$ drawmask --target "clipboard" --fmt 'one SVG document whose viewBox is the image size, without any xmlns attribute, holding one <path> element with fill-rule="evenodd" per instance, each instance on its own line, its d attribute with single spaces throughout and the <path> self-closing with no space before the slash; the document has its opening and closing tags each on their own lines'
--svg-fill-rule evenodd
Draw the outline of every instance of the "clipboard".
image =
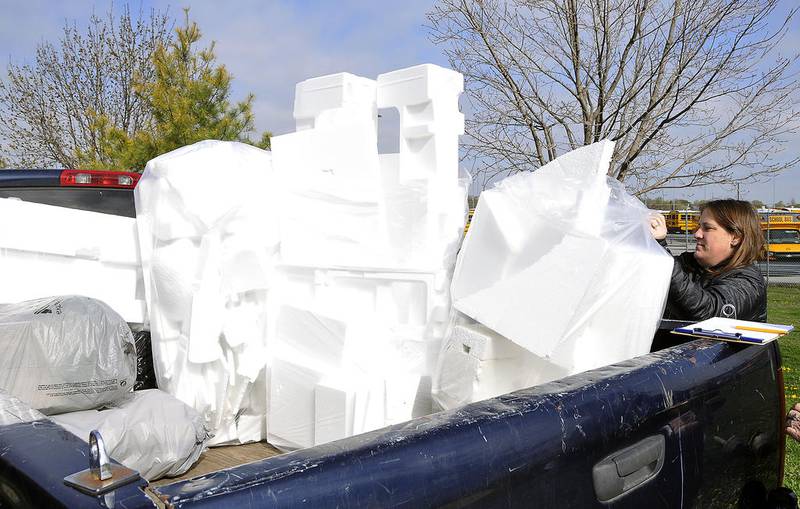
<svg viewBox="0 0 800 509">
<path fill-rule="evenodd" d="M 708 338 L 732 342 L 763 345 L 775 340 L 793 330 L 793 325 L 786 325 L 747 321 L 721 317 L 715 317 L 707 320 L 674 329 L 672 333 L 704 338 Z"/>
</svg>

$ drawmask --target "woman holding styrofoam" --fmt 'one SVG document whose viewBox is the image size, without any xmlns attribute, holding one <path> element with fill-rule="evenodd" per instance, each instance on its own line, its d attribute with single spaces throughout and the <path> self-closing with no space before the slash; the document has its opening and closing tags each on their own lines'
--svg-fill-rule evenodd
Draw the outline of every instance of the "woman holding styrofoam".
<svg viewBox="0 0 800 509">
<path fill-rule="evenodd" d="M 697 321 L 719 316 L 755 321 L 766 321 L 766 285 L 762 274 L 756 263 L 762 252 L 763 239 L 758 218 L 749 202 L 727 199 L 711 201 L 701 207 L 700 225 L 694 235 L 697 244 L 694 252 L 685 252 L 675 257 L 667 304 L 664 317 L 677 319 Z M 653 237 L 666 247 L 665 239 L 667 232 L 664 215 L 654 214 L 651 218 L 650 226 Z"/>
</svg>

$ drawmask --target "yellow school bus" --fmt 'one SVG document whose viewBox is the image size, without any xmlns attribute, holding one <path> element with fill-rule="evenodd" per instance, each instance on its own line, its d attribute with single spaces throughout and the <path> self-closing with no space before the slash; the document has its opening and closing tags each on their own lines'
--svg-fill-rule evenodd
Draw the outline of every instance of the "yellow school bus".
<svg viewBox="0 0 800 509">
<path fill-rule="evenodd" d="M 699 211 L 689 210 L 673 210 L 665 215 L 667 229 L 669 233 L 693 233 L 699 226 L 699 219 L 700 215 Z"/>
<path fill-rule="evenodd" d="M 759 213 L 762 230 L 764 234 L 767 254 L 770 260 L 800 260 L 800 210 L 792 209 L 776 209 L 772 210 L 760 210 Z"/>
</svg>

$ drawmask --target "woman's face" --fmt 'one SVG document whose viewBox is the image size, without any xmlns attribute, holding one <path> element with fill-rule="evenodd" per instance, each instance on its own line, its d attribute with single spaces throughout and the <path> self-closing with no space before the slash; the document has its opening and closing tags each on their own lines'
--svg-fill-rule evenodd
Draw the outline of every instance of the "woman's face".
<svg viewBox="0 0 800 509">
<path fill-rule="evenodd" d="M 696 249 L 694 256 L 698 263 L 705 268 L 709 268 L 718 265 L 734 254 L 735 248 L 739 243 L 740 239 L 729 232 L 719 225 L 711 212 L 705 209 L 701 214 L 699 227 L 694 236 L 696 240 Z"/>
</svg>

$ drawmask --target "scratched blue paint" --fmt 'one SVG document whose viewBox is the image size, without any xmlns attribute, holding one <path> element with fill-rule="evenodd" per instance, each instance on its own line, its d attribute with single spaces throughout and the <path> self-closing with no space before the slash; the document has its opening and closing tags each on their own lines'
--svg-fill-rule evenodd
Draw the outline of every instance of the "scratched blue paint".
<svg viewBox="0 0 800 509">
<path fill-rule="evenodd" d="M 775 376 L 780 357 L 776 346 L 750 347 L 701 340 L 597 370 L 329 444 L 295 452 L 155 489 L 173 507 L 532 507 L 607 507 L 595 498 L 591 474 L 593 466 L 606 455 L 657 433 L 666 437 L 666 459 L 662 471 L 652 480 L 614 502 L 613 507 L 699 507 L 736 505 L 742 485 L 756 481 L 768 489 L 779 485 L 778 448 L 782 446 L 779 391 Z M 753 436 L 761 436 L 757 449 L 751 442 Z"/>
</svg>

